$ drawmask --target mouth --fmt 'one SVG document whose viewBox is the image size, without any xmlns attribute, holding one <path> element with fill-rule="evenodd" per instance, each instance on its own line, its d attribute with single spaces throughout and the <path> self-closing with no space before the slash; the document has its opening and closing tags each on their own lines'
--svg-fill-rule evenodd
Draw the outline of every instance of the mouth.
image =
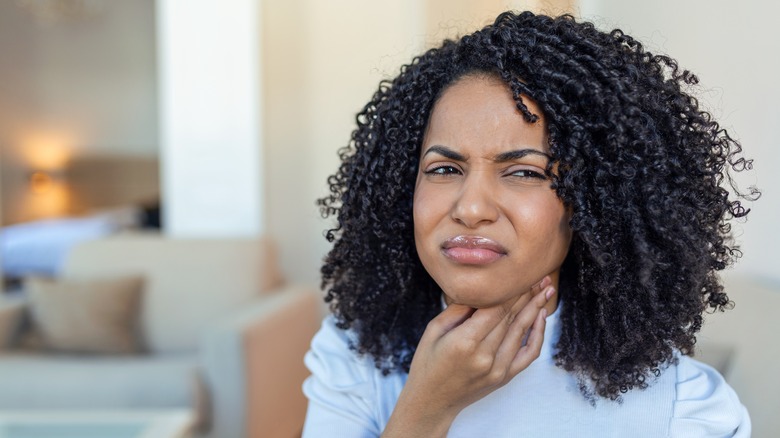
<svg viewBox="0 0 780 438">
<path fill-rule="evenodd" d="M 508 250 L 497 242 L 482 236 L 466 236 L 460 235 L 447 240 L 441 245 L 442 252 L 445 256 L 456 263 L 468 265 L 484 265 L 492 263 L 507 255 Z"/>
</svg>

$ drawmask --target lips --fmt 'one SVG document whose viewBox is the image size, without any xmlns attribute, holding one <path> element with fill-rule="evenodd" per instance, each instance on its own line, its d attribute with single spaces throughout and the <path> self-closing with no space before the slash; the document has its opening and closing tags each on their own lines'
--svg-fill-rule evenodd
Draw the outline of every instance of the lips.
<svg viewBox="0 0 780 438">
<path fill-rule="evenodd" d="M 461 235 L 449 239 L 442 244 L 442 251 L 445 256 L 457 263 L 469 265 L 486 265 L 494 262 L 506 255 L 508 251 L 500 244 L 490 239 L 480 236 L 465 236 Z"/>
</svg>

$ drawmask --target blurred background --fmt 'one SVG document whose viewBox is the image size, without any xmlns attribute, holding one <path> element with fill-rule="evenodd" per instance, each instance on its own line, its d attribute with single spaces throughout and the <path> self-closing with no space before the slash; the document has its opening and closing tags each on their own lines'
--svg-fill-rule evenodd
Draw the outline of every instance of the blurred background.
<svg viewBox="0 0 780 438">
<path fill-rule="evenodd" d="M 338 167 L 336 150 L 348 142 L 356 111 L 369 99 L 380 79 L 393 76 L 411 57 L 447 37 L 453 37 L 488 23 L 504 9 L 575 13 L 605 29 L 619 27 L 643 41 L 653 51 L 670 54 L 701 77 L 699 97 L 720 123 L 742 142 L 747 156 L 755 159 L 755 171 L 737 176 L 743 186 L 758 185 L 764 192 L 748 222 L 736 227 L 745 256 L 734 269 L 780 282 L 774 248 L 780 247 L 780 234 L 773 229 L 780 219 L 779 174 L 773 171 L 780 162 L 775 131 L 780 109 L 771 103 L 780 97 L 778 48 L 780 40 L 768 21 L 778 7 L 755 0 L 737 6 L 727 1 L 654 2 L 598 0 L 525 1 L 403 0 L 390 4 L 377 2 L 293 0 L 237 1 L 218 6 L 210 2 L 70 0 L 9 0 L 0 3 L 0 128 L 2 225 L 7 225 L 131 206 L 153 209 L 162 205 L 163 232 L 172 235 L 212 236 L 270 234 L 282 243 L 282 267 L 289 276 L 317 283 L 320 260 L 328 247 L 314 200 L 326 193 L 325 179 Z"/>
<path fill-rule="evenodd" d="M 755 184 L 764 192 L 747 221 L 733 225 L 745 257 L 730 271 L 768 288 L 780 288 L 780 265 L 776 251 L 780 246 L 780 139 L 775 131 L 780 123 L 780 36 L 774 23 L 780 4 L 751 0 L 736 3 L 728 0 L 647 1 L 633 0 L 400 0 L 392 2 L 369 0 L 185 0 L 2 0 L 0 4 L 0 218 L 2 225 L 2 262 L 6 288 L 13 290 L 26 275 L 57 276 L 69 249 L 83 241 L 139 228 L 173 238 L 249 238 L 268 235 L 276 244 L 282 277 L 316 288 L 322 259 L 329 246 L 322 233 L 331 224 L 320 217 L 315 200 L 327 193 L 326 179 L 338 167 L 337 150 L 348 143 L 356 112 L 368 101 L 381 79 L 393 77 L 412 57 L 446 38 L 456 37 L 491 22 L 498 13 L 508 9 L 575 14 L 605 30 L 619 27 L 654 52 L 668 54 L 700 77 L 699 100 L 743 146 L 747 157 L 754 159 L 754 171 L 736 175 L 743 189 Z M 724 321 L 715 339 L 734 328 Z M 777 344 L 766 346 L 777 366 Z M 764 409 L 755 397 L 751 411 Z"/>
</svg>

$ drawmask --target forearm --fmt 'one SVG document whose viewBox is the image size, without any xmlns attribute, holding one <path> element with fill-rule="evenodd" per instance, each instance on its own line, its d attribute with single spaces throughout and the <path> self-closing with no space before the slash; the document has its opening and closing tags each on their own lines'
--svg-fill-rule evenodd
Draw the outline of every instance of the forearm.
<svg viewBox="0 0 780 438">
<path fill-rule="evenodd" d="M 415 398 L 402 392 L 400 397 L 383 433 L 381 438 L 394 438 L 415 436 L 436 437 L 446 437 L 447 433 L 459 410 L 453 407 L 443 407 L 439 408 L 431 404 Z"/>
</svg>

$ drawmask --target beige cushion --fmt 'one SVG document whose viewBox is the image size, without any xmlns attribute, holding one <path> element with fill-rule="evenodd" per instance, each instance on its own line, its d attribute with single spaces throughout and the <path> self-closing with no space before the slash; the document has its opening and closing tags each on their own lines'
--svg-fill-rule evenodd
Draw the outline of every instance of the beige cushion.
<svg viewBox="0 0 780 438">
<path fill-rule="evenodd" d="M 30 278 L 26 280 L 25 285 L 29 300 L 29 309 L 34 330 L 40 337 L 45 347 L 49 349 L 69 352 L 123 354 L 140 352 L 140 344 L 137 334 L 143 280 L 139 277 L 122 277 L 118 278 L 83 281 Z"/>
<path fill-rule="evenodd" d="M 10 300 L 0 294 L 0 351 L 13 344 L 14 341 L 17 336 L 20 329 L 23 325 L 24 316 L 26 305 L 22 300 Z"/>
<path fill-rule="evenodd" d="M 73 248 L 66 259 L 61 272 L 63 278 L 79 279 L 136 274 L 142 274 L 145 280 L 141 326 L 145 346 L 151 353 L 190 353 L 197 350 L 200 337 L 207 326 L 231 314 L 262 294 L 281 284 L 281 275 L 276 262 L 275 249 L 269 240 L 264 238 L 235 238 L 205 239 L 173 238 L 157 235 L 142 235 L 122 235 L 81 243 Z"/>
</svg>

